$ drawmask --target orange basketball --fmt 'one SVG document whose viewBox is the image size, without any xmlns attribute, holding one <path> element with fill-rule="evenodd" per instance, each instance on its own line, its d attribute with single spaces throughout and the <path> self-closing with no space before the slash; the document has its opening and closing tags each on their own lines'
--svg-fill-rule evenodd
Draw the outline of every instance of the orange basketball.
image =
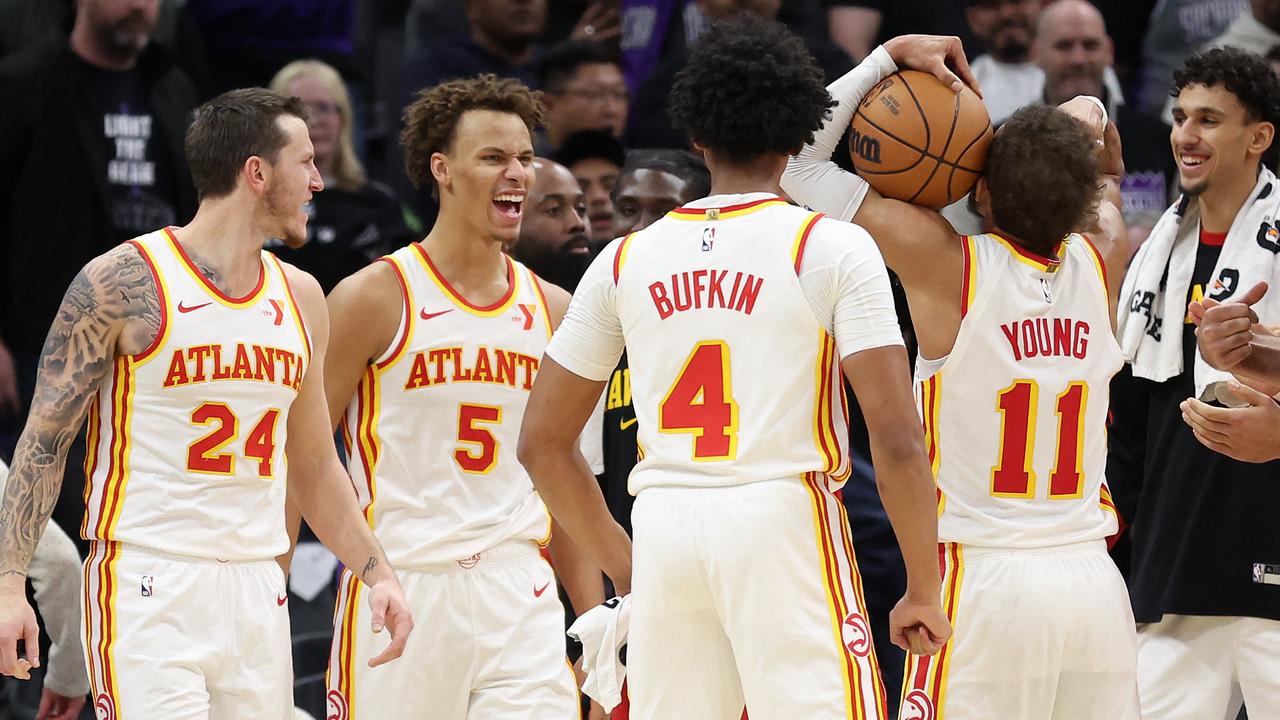
<svg viewBox="0 0 1280 720">
<path fill-rule="evenodd" d="M 907 70 L 888 76 L 867 94 L 855 112 L 848 144 L 856 172 L 882 195 L 935 209 L 939 209 L 963 197 L 974 185 L 984 168 L 988 149 L 993 134 L 989 116 L 981 99 L 967 86 L 957 95 L 930 73 Z"/>
</svg>

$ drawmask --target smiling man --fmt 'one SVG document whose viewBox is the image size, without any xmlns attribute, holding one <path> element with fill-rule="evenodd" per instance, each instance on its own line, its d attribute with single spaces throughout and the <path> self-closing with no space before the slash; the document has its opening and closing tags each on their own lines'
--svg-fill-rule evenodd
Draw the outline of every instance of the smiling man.
<svg viewBox="0 0 1280 720">
<path fill-rule="evenodd" d="M 275 558 L 287 550 L 285 492 L 315 532 L 349 568 L 358 568 L 374 634 L 390 627 L 393 643 L 368 662 L 375 666 L 399 656 L 413 623 L 392 567 L 361 516 L 323 418 L 328 314 L 316 279 L 262 250 L 268 237 L 298 246 L 306 239 L 305 203 L 323 188 L 300 101 L 252 87 L 223 94 L 197 109 L 186 135 L 186 156 L 201 203 L 192 222 L 137 237 L 91 260 L 73 280 L 48 333 L 29 419 L 19 442 L 0 511 L 0 673 L 25 679 L 40 659 L 36 623 L 25 593 L 26 571 L 61 485 L 68 446 L 88 419 L 84 535 L 91 543 L 85 566 L 84 632 L 94 707 L 99 717 L 139 720 L 179 718 L 282 718 L 291 713 L 293 693 L 286 583 Z M 384 643 L 370 639 L 365 652 L 372 656 Z M 25 643 L 25 658 L 17 655 L 17 640 Z"/>
<path fill-rule="evenodd" d="M 1198 350 L 1187 304 L 1207 300 L 1228 303 L 1241 299 L 1258 281 L 1280 281 L 1275 221 L 1280 202 L 1280 181 L 1267 169 L 1276 155 L 1275 132 L 1280 119 L 1280 83 L 1262 58 L 1230 47 L 1194 54 L 1175 75 L 1171 145 L 1183 194 L 1165 213 L 1131 263 L 1121 295 L 1119 335 L 1128 364 L 1113 382 L 1107 475 L 1122 515 L 1131 522 L 1132 566 L 1128 585 L 1138 627 L 1138 667 L 1141 713 L 1148 720 L 1235 717 L 1242 695 L 1251 717 L 1272 717 L 1280 702 L 1280 669 L 1274 648 L 1280 644 L 1280 538 L 1273 513 L 1280 504 L 1279 463 L 1251 464 L 1234 460 L 1196 442 L 1222 440 L 1232 430 L 1225 424 L 1198 425 L 1206 416 L 1264 414 L 1274 402 L 1264 396 L 1239 409 L 1214 408 L 1196 399 L 1208 385 L 1228 376 L 1210 369 Z M 1264 324 L 1280 323 L 1280 307 L 1266 298 L 1253 307 Z"/>
<path fill-rule="evenodd" d="M 536 157 L 532 165 L 537 179 L 530 187 L 517 241 L 511 248 L 511 255 L 531 269 L 540 277 L 572 293 L 591 260 L 590 246 L 585 224 L 586 204 L 584 193 L 578 181 L 568 169 L 556 162 Z"/>
<path fill-rule="evenodd" d="M 333 357 L 325 375 L 330 418 L 348 440 L 349 467 L 368 520 L 385 539 L 390 562 L 402 572 L 410 605 L 432 619 L 398 672 L 369 672 L 362 660 L 371 650 L 354 578 L 348 573 L 341 588 L 328 681 L 329 713 L 342 717 L 384 718 L 402 715 L 406 708 L 427 708 L 440 720 L 566 718 L 575 716 L 578 702 L 573 675 L 565 661 L 564 616 L 551 569 L 539 554 L 551 537 L 551 518 L 514 453 L 528 394 L 552 332 L 568 304 L 569 296 L 502 252 L 515 241 L 534 197 L 535 162 L 531 135 L 542 114 L 535 95 L 519 81 L 484 76 L 449 82 L 424 91 L 407 111 L 403 142 L 409 178 L 439 197 L 440 213 L 429 234 L 342 281 L 328 297 L 333 319 Z M 550 551 L 579 611 L 604 599 L 599 571 L 576 564 L 573 547 L 558 540 Z M 578 192 L 572 177 L 555 179 L 557 190 Z"/>
</svg>

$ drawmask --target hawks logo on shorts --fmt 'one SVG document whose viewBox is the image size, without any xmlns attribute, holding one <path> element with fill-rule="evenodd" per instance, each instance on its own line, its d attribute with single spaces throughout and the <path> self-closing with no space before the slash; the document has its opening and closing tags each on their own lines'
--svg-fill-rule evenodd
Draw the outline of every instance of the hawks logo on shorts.
<svg viewBox="0 0 1280 720">
<path fill-rule="evenodd" d="M 904 698 L 901 713 L 902 720 L 935 720 L 936 711 L 932 701 L 922 690 L 913 690 Z"/>
<path fill-rule="evenodd" d="M 326 720 L 348 720 L 349 716 L 347 699 L 339 690 L 330 690 L 327 695 L 326 700 Z"/>
<path fill-rule="evenodd" d="M 116 720 L 116 715 L 114 703 L 111 697 L 104 693 L 100 693 L 95 700 L 94 707 L 95 716 L 96 720 Z"/>
<path fill-rule="evenodd" d="M 871 634 L 866 621 L 860 614 L 853 612 L 846 617 L 842 626 L 842 637 L 846 648 L 857 657 L 866 657 L 870 652 L 872 643 Z"/>
</svg>

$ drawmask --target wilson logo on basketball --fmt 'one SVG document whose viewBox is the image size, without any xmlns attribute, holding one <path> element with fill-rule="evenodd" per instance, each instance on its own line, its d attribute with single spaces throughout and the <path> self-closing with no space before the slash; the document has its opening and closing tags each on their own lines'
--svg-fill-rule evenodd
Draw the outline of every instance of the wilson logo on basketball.
<svg viewBox="0 0 1280 720">
<path fill-rule="evenodd" d="M 901 715 L 901 720 L 935 720 L 936 710 L 932 701 L 929 696 L 919 689 L 915 689 L 908 693 L 904 699 Z"/>
<path fill-rule="evenodd" d="M 881 147 L 879 141 L 875 138 L 864 135 L 855 128 L 851 130 L 851 134 L 849 142 L 851 147 L 857 156 L 868 162 L 877 164 L 881 164 Z"/>
<path fill-rule="evenodd" d="M 95 700 L 94 707 L 94 711 L 96 720 L 116 720 L 116 715 L 114 703 L 111 697 L 104 693 L 100 693 Z"/>
<path fill-rule="evenodd" d="M 326 720 L 348 720 L 349 716 L 348 705 L 346 698 L 339 690 L 330 690 L 326 697 Z"/>
<path fill-rule="evenodd" d="M 842 626 L 842 639 L 847 649 L 857 657 L 865 657 L 870 653 L 872 645 L 872 638 L 865 619 L 857 613 L 850 613 L 846 618 Z"/>
</svg>

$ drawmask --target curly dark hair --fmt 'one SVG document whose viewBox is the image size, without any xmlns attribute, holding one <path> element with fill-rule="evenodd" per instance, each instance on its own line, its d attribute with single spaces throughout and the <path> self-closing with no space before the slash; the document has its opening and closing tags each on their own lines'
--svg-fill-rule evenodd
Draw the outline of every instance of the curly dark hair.
<svg viewBox="0 0 1280 720">
<path fill-rule="evenodd" d="M 416 99 L 404 111 L 405 128 L 401 134 L 407 175 L 415 187 L 430 186 L 433 197 L 437 197 L 438 189 L 430 169 L 430 157 L 437 152 L 448 152 L 454 139 L 457 124 L 464 113 L 473 110 L 487 110 L 510 113 L 519 116 L 532 133 L 543 121 L 543 109 L 540 93 L 531 90 L 518 80 L 485 74 L 472 78 L 449 81 L 419 92 Z"/>
<path fill-rule="evenodd" d="M 1083 227 L 1097 208 L 1100 173 L 1097 161 L 1095 141 L 1083 123 L 1053 107 L 1036 105 L 1020 108 L 1004 123 L 991 142 L 984 175 L 989 189 L 994 223 L 1001 230 L 1013 235 L 1025 248 L 1047 257 L 1056 244 L 1070 233 Z"/>
<path fill-rule="evenodd" d="M 1199 52 L 1189 57 L 1181 68 L 1175 71 L 1170 96 L 1177 97 L 1186 86 L 1198 84 L 1208 87 L 1221 86 L 1234 95 L 1245 108 L 1247 122 L 1267 121 L 1280 130 L 1280 80 L 1261 56 L 1233 47 L 1219 47 Z M 1273 140 L 1272 145 L 1263 153 L 1262 162 L 1269 166 L 1274 166 L 1280 153 L 1280 146 Z"/>
<path fill-rule="evenodd" d="M 747 14 L 715 23 L 692 48 L 687 66 L 677 75 L 669 98 L 669 114 L 676 129 L 685 131 L 694 142 L 733 162 L 745 162 L 770 153 L 793 154 L 812 140 L 833 102 L 825 87 L 824 74 L 800 38 L 779 23 Z"/>
</svg>

